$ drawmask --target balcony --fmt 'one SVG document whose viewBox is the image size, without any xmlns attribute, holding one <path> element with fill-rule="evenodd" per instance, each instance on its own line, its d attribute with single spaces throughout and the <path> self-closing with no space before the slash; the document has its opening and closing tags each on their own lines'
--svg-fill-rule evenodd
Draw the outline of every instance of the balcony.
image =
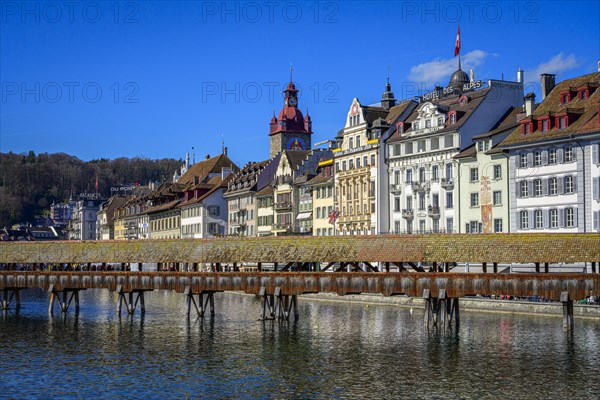
<svg viewBox="0 0 600 400">
<path fill-rule="evenodd" d="M 453 190 L 454 186 L 454 179 L 452 178 L 442 178 L 441 181 L 441 187 L 446 190 Z"/>
<path fill-rule="evenodd" d="M 406 219 L 412 220 L 414 217 L 414 213 L 413 209 L 403 209 L 402 212 L 402 217 Z"/>
<path fill-rule="evenodd" d="M 292 228 L 292 224 L 290 223 L 277 223 L 273 225 L 273 229 L 271 229 L 275 232 L 290 232 Z"/>
<path fill-rule="evenodd" d="M 434 205 L 433 207 L 431 204 L 428 208 L 427 212 L 428 216 L 434 219 L 439 219 L 440 217 L 440 211 L 439 206 Z"/>
<path fill-rule="evenodd" d="M 274 204 L 274 209 L 278 211 L 287 210 L 292 208 L 292 202 L 288 201 L 283 201 Z"/>
<path fill-rule="evenodd" d="M 413 192 L 421 192 L 429 190 L 429 184 L 426 182 L 413 182 L 411 186 Z"/>
<path fill-rule="evenodd" d="M 401 194 L 402 190 L 402 185 L 400 184 L 392 184 L 391 187 L 391 192 L 394 194 Z"/>
</svg>

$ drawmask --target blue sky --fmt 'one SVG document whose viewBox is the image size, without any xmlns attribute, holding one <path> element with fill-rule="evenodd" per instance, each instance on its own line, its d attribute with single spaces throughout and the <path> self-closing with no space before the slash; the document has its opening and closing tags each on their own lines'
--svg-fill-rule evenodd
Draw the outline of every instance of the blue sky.
<svg viewBox="0 0 600 400">
<path fill-rule="evenodd" d="M 220 152 L 223 139 L 232 159 L 241 165 L 268 158 L 268 123 L 274 111 L 282 108 L 282 90 L 289 80 L 290 62 L 293 66 L 293 80 L 302 90 L 299 103 L 303 113 L 308 106 L 313 122 L 313 143 L 332 138 L 342 128 L 353 97 L 368 105 L 380 100 L 388 72 L 396 98 L 408 98 L 438 82 L 445 86 L 457 64 L 453 54 L 458 22 L 461 28 L 463 70 L 473 67 L 476 79 L 515 79 L 518 67 L 525 69 L 526 91 L 539 91 L 539 72 L 557 73 L 557 81 L 595 71 L 600 54 L 600 7 L 597 1 L 498 2 L 494 1 L 448 2 L 307 2 L 285 1 L 246 2 L 196 1 L 170 2 L 130 1 L 28 2 L 0 1 L 0 152 L 65 152 L 85 160 L 116 157 L 181 158 L 194 147 L 197 160 Z"/>
</svg>

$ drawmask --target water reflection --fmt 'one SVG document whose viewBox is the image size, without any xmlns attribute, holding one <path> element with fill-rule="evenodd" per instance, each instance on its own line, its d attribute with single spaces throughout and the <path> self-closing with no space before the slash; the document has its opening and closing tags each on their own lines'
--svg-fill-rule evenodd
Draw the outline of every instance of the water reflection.
<svg viewBox="0 0 600 400">
<path fill-rule="evenodd" d="M 296 321 L 259 321 L 260 301 L 253 296 L 222 293 L 215 295 L 216 316 L 188 319 L 184 295 L 160 291 L 146 294 L 146 313 L 119 318 L 117 314 L 118 295 L 104 290 L 89 290 L 81 294 L 81 311 L 48 315 L 48 293 L 29 290 L 23 292 L 21 309 L 4 311 L 0 323 L 0 385 L 4 397 L 77 397 L 178 398 L 191 397 L 214 398 L 477 398 L 592 398 L 597 395 L 596 370 L 600 360 L 598 339 L 600 330 L 596 321 L 577 320 L 572 335 L 564 335 L 560 318 L 512 316 L 461 312 L 461 326 L 445 331 L 424 328 L 422 311 L 386 306 L 373 306 L 301 299 L 299 303 L 300 320 Z"/>
</svg>

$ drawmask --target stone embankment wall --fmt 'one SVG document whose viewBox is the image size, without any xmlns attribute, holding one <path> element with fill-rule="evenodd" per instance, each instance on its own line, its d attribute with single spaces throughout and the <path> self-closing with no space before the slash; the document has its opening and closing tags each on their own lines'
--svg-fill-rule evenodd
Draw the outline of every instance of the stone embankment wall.
<svg viewBox="0 0 600 400">
<path fill-rule="evenodd" d="M 562 304 L 559 302 L 541 302 L 510 300 L 497 300 L 482 298 L 460 298 L 460 307 L 461 311 L 471 311 L 537 315 L 562 317 Z M 364 304 L 379 304 L 403 307 L 407 307 L 424 308 L 424 300 L 420 298 L 409 297 L 405 296 L 396 296 L 386 297 L 379 295 L 353 295 L 339 296 L 335 294 L 325 293 L 318 294 L 310 294 L 299 296 L 300 300 L 305 299 L 329 301 L 354 302 Z M 600 319 L 600 306 L 596 305 L 574 304 L 574 318 L 587 318 Z"/>
</svg>

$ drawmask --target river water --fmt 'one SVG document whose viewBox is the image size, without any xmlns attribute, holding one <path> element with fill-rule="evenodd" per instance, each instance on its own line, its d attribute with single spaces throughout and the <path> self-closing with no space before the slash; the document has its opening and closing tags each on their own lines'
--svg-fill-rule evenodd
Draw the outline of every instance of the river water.
<svg viewBox="0 0 600 400">
<path fill-rule="evenodd" d="M 228 399 L 232 398 L 413 399 L 595 399 L 600 395 L 600 324 L 595 320 L 576 319 L 574 333 L 563 333 L 561 318 L 461 312 L 461 327 L 445 332 L 427 331 L 423 324 L 423 311 L 389 306 L 310 300 L 299 300 L 300 319 L 296 322 L 258 321 L 261 303 L 253 296 L 225 293 L 215 294 L 216 314 L 214 318 L 187 320 L 183 294 L 166 291 L 146 293 L 146 315 L 141 317 L 138 309 L 133 317 L 117 315 L 117 295 L 105 290 L 81 291 L 81 312 L 48 314 L 48 294 L 39 290 L 29 289 L 22 292 L 22 308 L 17 312 L 14 307 L 0 316 L 0 398 L 187 398 Z"/>
</svg>

